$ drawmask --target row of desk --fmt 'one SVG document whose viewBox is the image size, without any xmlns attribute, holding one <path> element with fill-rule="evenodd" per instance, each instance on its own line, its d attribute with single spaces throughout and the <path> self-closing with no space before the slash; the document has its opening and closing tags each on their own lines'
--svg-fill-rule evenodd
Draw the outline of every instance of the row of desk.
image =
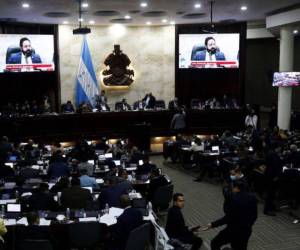
<svg viewBox="0 0 300 250">
<path fill-rule="evenodd" d="M 158 136 L 167 136 L 171 134 L 170 127 L 171 120 L 175 112 L 168 110 L 161 110 L 159 111 L 137 111 L 115 112 L 90 113 L 78 114 L 60 114 L 19 117 L 0 117 L 0 129 L 3 135 L 6 135 L 12 138 L 24 139 L 28 138 L 48 140 L 48 141 L 59 140 L 64 141 L 78 139 L 79 135 L 87 138 L 99 138 L 99 136 L 116 137 L 134 137 L 136 138 Z M 225 130 L 238 131 L 243 127 L 245 114 L 242 110 L 232 110 L 220 109 L 218 110 L 188 110 L 186 115 L 187 133 L 193 133 L 206 134 L 221 133 Z"/>
</svg>

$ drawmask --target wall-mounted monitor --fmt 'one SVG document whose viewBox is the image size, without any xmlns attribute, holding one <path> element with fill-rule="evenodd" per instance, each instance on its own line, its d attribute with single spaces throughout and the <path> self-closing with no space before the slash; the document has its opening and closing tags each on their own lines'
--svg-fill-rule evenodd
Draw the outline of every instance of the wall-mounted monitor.
<svg viewBox="0 0 300 250">
<path fill-rule="evenodd" d="M 0 73 L 5 72 L 32 72 L 51 71 L 55 71 L 54 58 L 54 35 L 39 35 L 5 34 L 0 34 L 0 42 L 1 46 L 0 51 Z"/>
<path fill-rule="evenodd" d="M 272 85 L 276 87 L 288 87 L 299 86 L 300 84 L 300 72 L 275 72 L 273 76 L 273 83 Z"/>
<path fill-rule="evenodd" d="M 219 33 L 217 34 L 179 34 L 179 60 L 178 64 L 180 69 L 187 68 L 200 68 L 198 69 L 207 68 L 239 68 L 240 33 Z"/>
</svg>

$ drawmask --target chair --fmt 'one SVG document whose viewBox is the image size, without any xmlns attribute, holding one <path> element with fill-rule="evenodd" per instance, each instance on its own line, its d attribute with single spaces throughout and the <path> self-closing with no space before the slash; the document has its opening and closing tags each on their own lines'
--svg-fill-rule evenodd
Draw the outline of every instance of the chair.
<svg viewBox="0 0 300 250">
<path fill-rule="evenodd" d="M 20 47 L 18 46 L 10 46 L 7 48 L 6 57 L 6 64 L 8 64 L 9 59 L 11 55 L 17 53 L 21 51 Z"/>
<path fill-rule="evenodd" d="M 155 109 L 157 110 L 162 109 L 166 109 L 165 101 L 163 100 L 156 100 L 155 105 Z"/>
<path fill-rule="evenodd" d="M 51 250 L 53 249 L 51 244 L 50 241 L 46 240 L 24 240 L 20 245 L 18 248 L 18 250 Z"/>
<path fill-rule="evenodd" d="M 70 245 L 71 248 L 84 249 L 88 248 L 92 248 L 100 244 L 101 238 L 101 225 L 97 222 L 83 222 L 79 223 L 74 223 L 69 225 L 68 229 L 68 233 Z"/>
<path fill-rule="evenodd" d="M 150 230 L 151 226 L 150 223 L 146 223 L 142 225 L 130 232 L 129 237 L 126 244 L 125 250 L 143 250 L 146 248 L 150 241 Z"/>
<path fill-rule="evenodd" d="M 158 216 L 160 211 L 160 210 L 164 210 L 168 209 L 170 203 L 172 199 L 174 187 L 171 183 L 171 185 L 168 185 L 157 188 L 154 193 L 153 197 L 152 202 L 154 209 L 155 210 L 158 212 Z"/>
<path fill-rule="evenodd" d="M 202 51 L 206 50 L 206 47 L 202 45 L 197 45 L 193 46 L 191 54 L 191 60 L 194 60 L 194 58 L 196 54 L 198 51 Z"/>
<path fill-rule="evenodd" d="M 191 102 L 190 107 L 191 105 L 191 109 L 195 109 L 199 108 L 200 100 L 201 99 L 192 99 Z"/>
</svg>

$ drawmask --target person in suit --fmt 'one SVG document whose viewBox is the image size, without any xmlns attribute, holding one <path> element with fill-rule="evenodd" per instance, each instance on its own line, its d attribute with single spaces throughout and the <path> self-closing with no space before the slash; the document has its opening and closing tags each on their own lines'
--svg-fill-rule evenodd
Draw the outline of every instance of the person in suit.
<svg viewBox="0 0 300 250">
<path fill-rule="evenodd" d="M 70 172 L 67 164 L 64 162 L 61 151 L 59 150 L 54 153 L 53 154 L 50 165 L 48 171 L 48 176 L 51 178 L 58 178 L 64 176 L 69 176 Z"/>
<path fill-rule="evenodd" d="M 205 40 L 205 44 L 206 50 L 204 50 L 196 52 L 196 53 L 192 59 L 192 60 L 197 61 L 225 61 L 226 59 L 224 53 L 220 52 L 216 44 L 216 42 L 215 38 L 211 37 L 207 37 Z"/>
<path fill-rule="evenodd" d="M 226 225 L 226 228 L 219 232 L 217 236 L 211 241 L 211 250 L 220 250 L 223 245 L 230 243 L 233 250 L 246 250 L 248 242 L 252 232 L 252 227 L 255 222 L 257 218 L 257 201 L 255 196 L 246 191 L 245 187 L 244 182 L 240 181 L 235 181 L 233 184 L 232 193 L 229 204 L 228 209 L 225 213 L 225 216 L 209 224 L 203 229 L 204 231 L 221 226 Z"/>
<path fill-rule="evenodd" d="M 133 110 L 144 110 L 145 106 L 145 102 L 144 104 L 143 100 L 136 100 L 138 101 L 134 102 L 133 106 Z"/>
<path fill-rule="evenodd" d="M 130 111 L 131 109 L 130 105 L 128 104 L 125 98 L 123 98 L 120 104 L 117 108 L 117 111 Z"/>
<path fill-rule="evenodd" d="M 112 176 L 109 180 L 109 187 L 105 188 L 100 194 L 98 198 L 98 203 L 99 201 L 100 208 L 104 208 L 107 203 L 109 206 L 110 207 L 121 207 L 120 200 L 121 195 L 126 194 L 128 190 L 127 190 L 125 186 L 121 185 L 118 184 L 118 179 L 114 176 Z"/>
<path fill-rule="evenodd" d="M 21 248 L 22 244 L 23 240 L 47 240 L 51 242 L 52 246 L 55 249 L 59 249 L 55 247 L 57 247 L 57 243 L 51 231 L 49 226 L 39 226 L 40 222 L 40 218 L 37 212 L 31 212 L 26 215 L 27 223 L 28 221 L 28 226 L 20 226 L 16 227 L 16 235 L 17 241 L 16 239 L 17 249 Z"/>
<path fill-rule="evenodd" d="M 32 49 L 31 42 L 27 37 L 23 37 L 22 39 L 21 37 L 19 44 L 21 51 L 17 53 L 11 54 L 8 60 L 8 64 L 29 64 L 42 63 L 42 61 L 39 55 L 33 52 L 35 51 Z"/>
<path fill-rule="evenodd" d="M 192 244 L 192 250 L 196 250 L 201 248 L 202 243 L 202 239 L 194 234 L 194 233 L 199 227 L 199 226 L 191 228 L 189 228 L 185 225 L 185 221 L 183 216 L 181 210 L 184 206 L 184 198 L 183 194 L 179 193 L 175 193 L 173 196 L 173 206 L 169 209 L 167 219 L 166 228 L 166 232 L 170 238 L 179 240 L 184 243 L 191 244 Z"/>
<path fill-rule="evenodd" d="M 156 98 L 152 95 L 151 91 L 150 93 L 146 94 L 144 98 L 141 100 L 143 101 L 145 105 L 144 108 L 147 109 L 153 109 L 155 108 Z"/>
<path fill-rule="evenodd" d="M 106 102 L 102 101 L 98 101 L 100 102 L 97 102 L 96 107 L 99 112 L 101 112 L 110 111 L 110 107 L 108 106 Z"/>
<path fill-rule="evenodd" d="M 71 187 L 67 188 L 62 191 L 61 198 L 61 204 L 63 208 L 79 209 L 86 208 L 88 204 L 92 201 L 92 196 L 89 190 L 80 187 L 80 179 L 76 177 L 73 177 L 71 181 Z"/>
<path fill-rule="evenodd" d="M 283 168 L 282 164 L 282 160 L 281 160 L 279 155 L 282 149 L 282 148 L 281 144 L 275 142 L 271 144 L 271 148 L 268 152 L 266 156 L 266 161 L 265 180 L 266 193 L 265 197 L 264 214 L 270 216 L 274 216 L 276 215 L 274 211 L 275 209 L 274 201 L 275 199 L 276 193 L 278 186 L 278 180 Z"/>
<path fill-rule="evenodd" d="M 152 201 L 155 191 L 160 187 L 162 187 L 170 184 L 172 182 L 164 175 L 162 175 L 160 169 L 156 168 L 154 169 L 152 169 L 150 176 L 150 180 L 148 192 L 148 200 Z"/>
<path fill-rule="evenodd" d="M 178 97 L 174 98 L 174 100 L 171 100 L 168 105 L 168 109 L 171 110 L 178 110 L 180 108 L 178 102 L 178 98 L 176 98 Z"/>
<path fill-rule="evenodd" d="M 138 209 L 131 207 L 130 202 L 129 196 L 124 194 L 120 198 L 120 203 L 122 208 L 124 208 L 124 212 L 117 218 L 117 222 L 116 224 L 112 226 L 112 238 L 114 242 L 117 246 L 117 249 L 125 249 L 126 245 L 130 232 L 138 227 L 143 224 L 143 218 L 142 214 Z"/>
<path fill-rule="evenodd" d="M 49 185 L 46 183 L 41 183 L 39 186 L 39 187 L 35 193 L 31 196 L 30 197 L 28 201 L 30 210 L 36 210 L 34 211 L 43 210 L 49 210 L 54 211 L 58 209 L 58 205 L 53 196 L 54 195 L 49 192 Z"/>
<path fill-rule="evenodd" d="M 157 168 L 158 167 L 154 164 L 150 162 L 149 155 L 145 155 L 143 158 L 143 163 L 142 165 L 138 165 L 137 167 L 136 174 L 139 175 L 145 175 L 149 176 L 152 170 Z"/>
</svg>

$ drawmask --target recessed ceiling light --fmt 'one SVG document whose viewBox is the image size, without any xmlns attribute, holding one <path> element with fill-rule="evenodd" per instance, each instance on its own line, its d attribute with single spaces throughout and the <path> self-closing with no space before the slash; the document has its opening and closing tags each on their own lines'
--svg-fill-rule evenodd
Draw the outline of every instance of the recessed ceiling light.
<svg viewBox="0 0 300 250">
<path fill-rule="evenodd" d="M 163 19 L 162 22 L 163 23 L 167 23 L 167 19 Z"/>
<path fill-rule="evenodd" d="M 95 24 L 95 21 L 94 20 L 90 20 L 89 23 L 89 24 L 93 25 L 91 24 Z"/>
<path fill-rule="evenodd" d="M 69 22 L 67 21 L 63 21 L 63 24 L 69 24 Z"/>
<path fill-rule="evenodd" d="M 249 8 L 246 6 L 241 6 L 241 10 L 243 11 L 245 11 Z"/>
<path fill-rule="evenodd" d="M 127 19 L 131 19 L 131 16 L 129 15 L 125 15 L 125 17 L 123 18 Z"/>
<path fill-rule="evenodd" d="M 84 2 L 84 4 L 83 2 L 81 6 L 84 8 L 90 7 L 88 6 L 90 5 L 86 2 Z"/>
<path fill-rule="evenodd" d="M 147 2 L 143 2 L 139 5 L 144 8 L 148 6 Z"/>
<path fill-rule="evenodd" d="M 29 8 L 30 7 L 29 3 L 23 3 L 22 6 L 24 8 Z"/>
<path fill-rule="evenodd" d="M 194 8 L 201 8 L 201 4 L 200 3 L 196 3 L 194 6 Z"/>
<path fill-rule="evenodd" d="M 298 34 L 298 30 L 294 30 L 293 32 L 294 34 Z"/>
<path fill-rule="evenodd" d="M 148 25 L 151 25 L 153 23 L 149 21 L 145 23 Z"/>
<path fill-rule="evenodd" d="M 172 25 L 175 25 L 175 21 L 170 21 L 171 26 Z"/>
<path fill-rule="evenodd" d="M 83 18 L 79 18 L 78 20 L 79 22 L 83 22 L 85 20 Z"/>
</svg>

